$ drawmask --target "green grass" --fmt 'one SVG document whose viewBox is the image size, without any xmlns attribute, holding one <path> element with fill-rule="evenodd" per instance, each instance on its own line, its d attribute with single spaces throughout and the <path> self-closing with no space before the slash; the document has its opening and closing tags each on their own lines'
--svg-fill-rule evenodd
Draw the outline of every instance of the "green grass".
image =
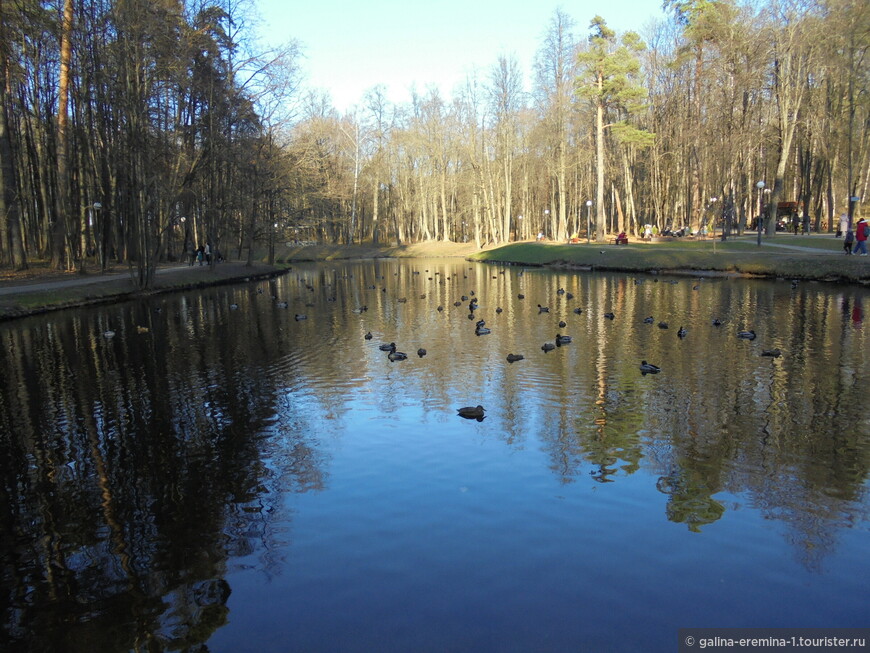
<svg viewBox="0 0 870 653">
<path fill-rule="evenodd" d="M 766 240 L 760 248 L 745 237 L 726 241 L 672 241 L 657 243 L 635 243 L 624 246 L 605 244 L 563 244 L 515 243 L 471 255 L 472 260 L 532 265 L 558 266 L 633 272 L 712 272 L 845 282 L 870 283 L 870 259 L 862 257 L 849 257 L 842 254 L 842 241 L 833 238 L 807 237 L 777 235 L 773 241 Z M 800 246 L 801 250 L 785 248 L 777 245 Z"/>
<path fill-rule="evenodd" d="M 281 274 L 286 270 L 286 266 L 269 266 L 259 265 L 249 268 L 238 265 L 219 264 L 213 270 L 197 267 L 175 270 L 170 274 L 156 276 L 153 289 L 145 292 L 136 289 L 128 274 L 123 274 L 85 285 L 67 284 L 62 287 L 43 289 L 38 285 L 24 285 L 13 294 L 0 295 L 0 319 L 8 319 L 36 313 L 91 304 L 116 302 L 145 294 L 160 293 L 237 282 L 246 278 L 265 278 Z M 75 281 L 72 277 L 59 282 Z M 47 283 L 55 283 L 58 279 L 51 279 Z"/>
</svg>

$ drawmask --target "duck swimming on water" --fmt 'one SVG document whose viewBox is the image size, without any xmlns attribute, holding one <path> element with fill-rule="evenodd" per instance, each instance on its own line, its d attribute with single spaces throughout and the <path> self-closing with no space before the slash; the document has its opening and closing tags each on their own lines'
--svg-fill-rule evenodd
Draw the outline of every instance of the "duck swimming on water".
<svg viewBox="0 0 870 653">
<path fill-rule="evenodd" d="M 405 360 L 407 359 L 407 354 L 403 352 L 396 351 L 395 343 L 393 344 L 391 350 L 388 355 L 388 358 L 391 362 Z"/>
<path fill-rule="evenodd" d="M 648 362 L 644 360 L 641 362 L 640 369 L 643 374 L 656 374 L 660 372 L 661 368 Z"/>
<path fill-rule="evenodd" d="M 457 409 L 458 415 L 466 419 L 474 419 L 478 421 L 483 421 L 485 409 L 480 405 L 473 407 L 464 407 Z"/>
</svg>

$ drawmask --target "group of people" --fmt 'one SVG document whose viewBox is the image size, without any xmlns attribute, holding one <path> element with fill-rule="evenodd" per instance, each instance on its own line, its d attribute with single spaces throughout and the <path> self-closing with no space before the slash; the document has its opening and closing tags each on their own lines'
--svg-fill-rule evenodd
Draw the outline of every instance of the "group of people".
<svg viewBox="0 0 870 653">
<path fill-rule="evenodd" d="M 192 244 L 188 244 L 186 252 L 188 257 L 188 266 L 194 266 L 197 262 L 200 266 L 205 265 L 210 265 L 212 258 L 212 252 L 209 243 L 201 244 L 194 251 Z M 217 263 L 221 261 L 219 253 L 216 258 Z"/>
<path fill-rule="evenodd" d="M 868 223 L 862 218 L 857 223 L 854 230 L 846 226 L 844 241 L 844 250 L 847 255 L 857 254 L 863 256 L 867 256 L 868 252 L 867 247 L 867 241 L 870 236 L 870 223 Z"/>
</svg>

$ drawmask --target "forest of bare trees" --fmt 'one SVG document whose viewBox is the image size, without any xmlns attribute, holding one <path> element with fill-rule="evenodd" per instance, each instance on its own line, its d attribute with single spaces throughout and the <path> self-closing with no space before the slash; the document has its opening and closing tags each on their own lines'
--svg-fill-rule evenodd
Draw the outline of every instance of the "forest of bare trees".
<svg viewBox="0 0 870 653">
<path fill-rule="evenodd" d="M 442 240 L 498 243 L 544 235 L 562 241 L 574 235 L 601 239 L 618 229 L 636 233 L 644 225 L 741 230 L 761 211 L 769 234 L 774 233 L 773 206 L 795 200 L 817 231 L 835 231 L 835 216 L 859 212 L 870 176 L 870 10 L 863 0 L 766 0 L 757 4 L 723 0 L 666 0 L 669 19 L 638 33 L 615 34 L 602 16 L 572 17 L 559 8 L 544 23 L 532 80 L 524 80 L 517 58 L 496 52 L 486 73 L 471 77 L 448 99 L 433 87 L 402 105 L 389 102 L 383 86 L 372 87 L 352 110 L 339 115 L 325 91 L 302 89 L 300 46 L 293 40 L 280 49 L 258 50 L 247 23 L 253 7 L 243 0 L 0 0 L 0 265 L 21 269 L 40 259 L 59 269 L 103 269 L 111 263 L 129 264 L 140 287 L 149 287 L 158 261 L 177 260 L 204 242 L 233 259 L 272 258 L 275 244 L 295 240 L 390 243 Z"/>
</svg>

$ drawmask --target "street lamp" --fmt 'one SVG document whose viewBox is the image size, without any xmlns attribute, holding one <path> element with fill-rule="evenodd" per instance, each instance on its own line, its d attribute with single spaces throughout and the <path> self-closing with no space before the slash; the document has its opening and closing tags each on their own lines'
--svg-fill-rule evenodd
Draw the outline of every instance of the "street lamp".
<svg viewBox="0 0 870 653">
<path fill-rule="evenodd" d="M 87 207 L 88 211 L 88 223 L 86 251 L 84 255 L 88 256 L 92 250 L 94 254 L 98 254 L 100 259 L 102 259 L 102 249 L 100 246 L 102 231 L 100 227 L 99 220 L 95 220 L 94 211 L 98 211 L 102 209 L 102 204 L 99 202 L 95 202 Z M 91 248 L 90 243 L 91 237 L 93 237 L 95 247 Z M 90 231 L 95 231 L 96 233 L 91 235 Z"/>
<path fill-rule="evenodd" d="M 715 238 L 716 217 L 715 210 L 715 205 L 719 198 L 716 197 L 711 197 L 709 201 L 709 207 L 711 211 L 712 215 L 712 234 Z"/>
<path fill-rule="evenodd" d="M 591 199 L 586 201 L 587 211 L 587 244 L 591 243 L 590 242 L 591 218 L 591 207 L 593 203 Z"/>
<path fill-rule="evenodd" d="M 761 247 L 762 227 L 762 210 L 763 212 L 762 196 L 763 190 L 765 186 L 765 182 L 762 180 L 756 183 L 756 188 L 758 189 L 759 199 L 759 209 L 757 229 L 757 246 Z"/>
</svg>

